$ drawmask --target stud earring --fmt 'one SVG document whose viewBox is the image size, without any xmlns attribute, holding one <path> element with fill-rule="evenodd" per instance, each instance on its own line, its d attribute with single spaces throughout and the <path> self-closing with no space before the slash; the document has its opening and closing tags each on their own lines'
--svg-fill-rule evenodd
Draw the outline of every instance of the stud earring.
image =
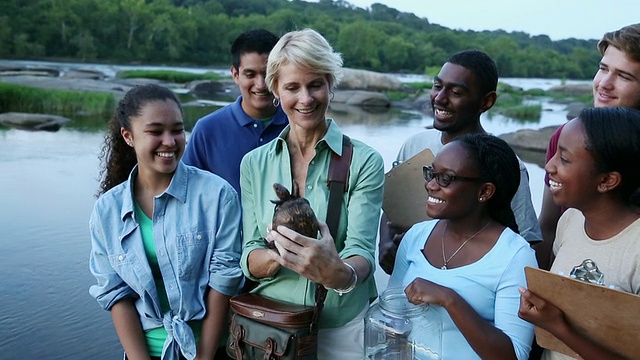
<svg viewBox="0 0 640 360">
<path fill-rule="evenodd" d="M 480 197 L 479 200 L 480 202 L 484 201 L 484 197 Z"/>
<path fill-rule="evenodd" d="M 272 103 L 274 107 L 278 107 L 280 104 L 280 100 L 278 98 L 274 97 L 272 101 Z"/>
<path fill-rule="evenodd" d="M 131 141 L 127 141 L 127 145 L 131 147 L 133 147 L 133 143 Z"/>
</svg>

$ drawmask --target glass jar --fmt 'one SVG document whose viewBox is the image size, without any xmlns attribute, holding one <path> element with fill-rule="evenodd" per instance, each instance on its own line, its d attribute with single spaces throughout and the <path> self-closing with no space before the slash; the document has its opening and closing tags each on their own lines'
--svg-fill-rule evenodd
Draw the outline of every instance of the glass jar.
<svg viewBox="0 0 640 360">
<path fill-rule="evenodd" d="M 379 297 L 378 301 L 367 312 L 365 318 L 365 359 L 386 360 L 424 360 L 441 359 L 442 335 L 442 321 L 439 315 L 427 303 L 415 305 L 408 301 L 403 288 L 387 288 Z"/>
</svg>

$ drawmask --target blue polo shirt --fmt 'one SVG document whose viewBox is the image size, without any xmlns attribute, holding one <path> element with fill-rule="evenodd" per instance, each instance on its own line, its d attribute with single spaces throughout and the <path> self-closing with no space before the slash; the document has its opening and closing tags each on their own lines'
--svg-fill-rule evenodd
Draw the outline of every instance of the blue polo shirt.
<svg viewBox="0 0 640 360">
<path fill-rule="evenodd" d="M 269 142 L 278 136 L 288 123 L 288 118 L 279 106 L 273 118 L 266 127 L 260 119 L 253 119 L 244 112 L 241 106 L 242 95 L 235 102 L 216 111 L 198 120 L 194 127 L 186 147 L 182 161 L 186 164 L 211 172 L 221 177 L 230 183 L 240 195 L 240 163 L 245 154 L 254 149 Z"/>
</svg>

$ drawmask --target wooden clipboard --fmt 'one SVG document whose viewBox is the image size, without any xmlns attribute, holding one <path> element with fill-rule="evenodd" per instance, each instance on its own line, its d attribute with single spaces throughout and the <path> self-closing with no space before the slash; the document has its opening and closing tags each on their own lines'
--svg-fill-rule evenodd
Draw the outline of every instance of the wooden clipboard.
<svg viewBox="0 0 640 360">
<path fill-rule="evenodd" d="M 383 206 L 383 210 L 390 221 L 395 224 L 407 229 L 416 223 L 430 219 L 426 213 L 426 207 L 427 193 L 424 187 L 425 181 L 423 175 L 423 166 L 427 165 L 431 165 L 435 157 L 430 149 L 426 149 L 395 167 L 385 174 L 385 180 Z"/>
<path fill-rule="evenodd" d="M 582 334 L 597 343 L 628 358 L 638 358 L 640 351 L 640 296 L 589 283 L 531 267 L 525 267 L 528 288 L 533 292 L 561 309 L 569 323 Z M 542 347 L 578 358 L 577 354 L 547 331 L 536 327 L 535 331 L 537 342 Z"/>
</svg>

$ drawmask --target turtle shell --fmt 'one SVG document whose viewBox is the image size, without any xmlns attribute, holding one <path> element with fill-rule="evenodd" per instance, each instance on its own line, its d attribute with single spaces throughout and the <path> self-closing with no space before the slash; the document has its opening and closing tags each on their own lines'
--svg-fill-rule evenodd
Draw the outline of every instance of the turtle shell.
<svg viewBox="0 0 640 360">
<path fill-rule="evenodd" d="M 319 230 L 318 221 L 312 208 L 308 200 L 295 194 L 291 194 L 283 185 L 276 183 L 272 186 L 279 200 L 271 200 L 275 205 L 274 215 L 272 221 L 272 228 L 275 229 L 280 225 L 285 226 L 307 237 L 316 238 Z"/>
</svg>

